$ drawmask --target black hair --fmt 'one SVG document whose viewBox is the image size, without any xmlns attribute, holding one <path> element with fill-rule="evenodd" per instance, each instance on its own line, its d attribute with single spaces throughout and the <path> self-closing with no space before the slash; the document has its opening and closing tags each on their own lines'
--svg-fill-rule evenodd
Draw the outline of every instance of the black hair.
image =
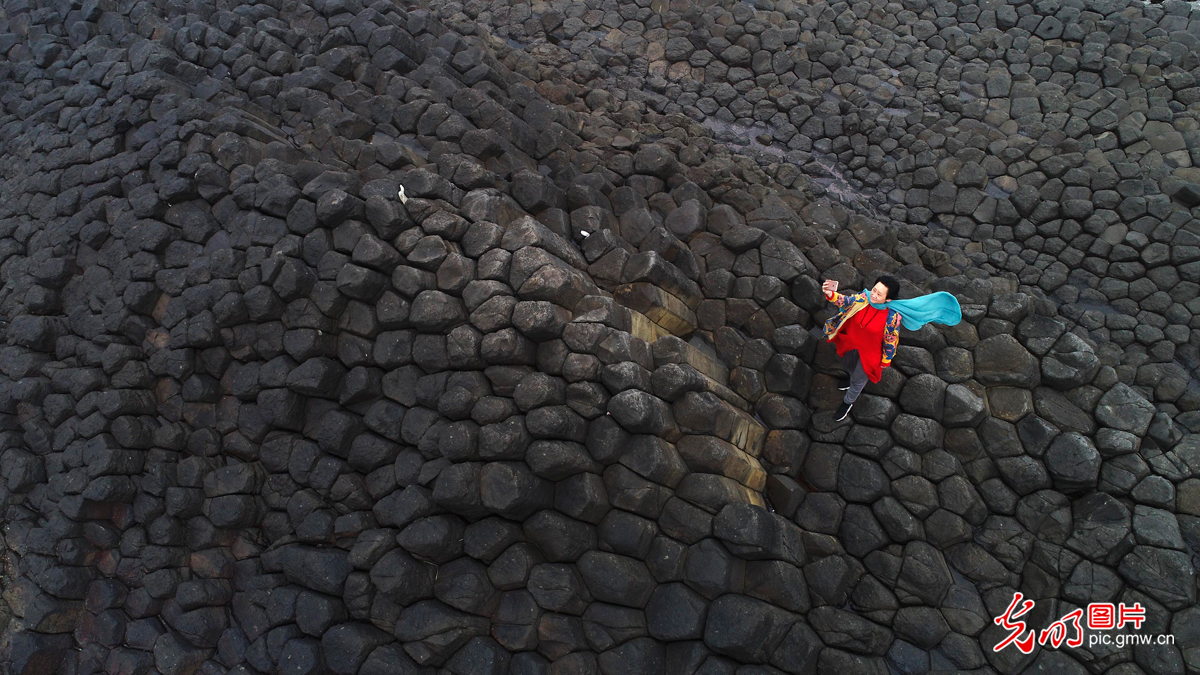
<svg viewBox="0 0 1200 675">
<path fill-rule="evenodd" d="M 877 279 L 877 283 L 882 283 L 888 289 L 886 299 L 888 301 L 894 300 L 899 298 L 900 289 L 900 285 L 897 279 L 890 275 L 882 275 Z"/>
</svg>

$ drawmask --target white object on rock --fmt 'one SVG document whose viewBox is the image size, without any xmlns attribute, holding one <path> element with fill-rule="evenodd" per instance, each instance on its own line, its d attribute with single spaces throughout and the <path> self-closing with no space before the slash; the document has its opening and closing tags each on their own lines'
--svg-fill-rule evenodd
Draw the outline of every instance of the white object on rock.
<svg viewBox="0 0 1200 675">
<path fill-rule="evenodd" d="M 402 204 L 404 204 L 408 201 L 408 197 L 405 194 L 405 190 L 403 185 L 400 185 L 398 189 L 398 196 Z"/>
</svg>

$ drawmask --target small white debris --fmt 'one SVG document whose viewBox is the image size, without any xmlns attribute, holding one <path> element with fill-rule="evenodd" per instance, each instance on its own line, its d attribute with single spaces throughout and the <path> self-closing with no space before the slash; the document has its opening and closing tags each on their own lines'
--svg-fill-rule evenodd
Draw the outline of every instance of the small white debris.
<svg viewBox="0 0 1200 675">
<path fill-rule="evenodd" d="M 400 185 L 398 191 L 398 196 L 402 204 L 404 204 L 409 200 L 405 194 L 405 190 L 403 185 Z"/>
</svg>

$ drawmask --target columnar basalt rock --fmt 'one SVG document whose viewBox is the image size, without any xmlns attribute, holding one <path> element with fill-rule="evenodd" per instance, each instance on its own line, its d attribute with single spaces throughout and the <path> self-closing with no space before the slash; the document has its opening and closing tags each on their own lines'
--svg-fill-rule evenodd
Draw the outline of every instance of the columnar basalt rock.
<svg viewBox="0 0 1200 675">
<path fill-rule="evenodd" d="M 1190 672 L 1200 668 L 1195 554 L 1200 547 L 1200 160 L 1200 13 L 1185 1 L 804 3 L 794 0 L 447 2 L 339 0 L 175 3 L 0 1 L 0 465 L 5 563 L 0 577 L 0 658 L 12 673 L 613 673 Z M 895 360 L 841 424 L 832 419 L 841 367 L 819 329 L 831 313 L 820 280 L 857 290 L 885 271 L 900 277 L 903 296 L 948 290 L 962 303 L 963 323 L 903 332 Z M 1151 633 L 1173 633 L 1174 645 L 992 651 L 1005 634 L 993 622 L 1018 591 L 1037 601 L 1034 630 L 1089 602 L 1140 602 Z"/>
</svg>

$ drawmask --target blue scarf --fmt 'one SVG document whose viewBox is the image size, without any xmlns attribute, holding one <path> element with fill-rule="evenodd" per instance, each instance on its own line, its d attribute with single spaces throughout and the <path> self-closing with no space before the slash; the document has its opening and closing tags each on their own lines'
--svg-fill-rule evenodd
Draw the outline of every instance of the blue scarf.
<svg viewBox="0 0 1200 675">
<path fill-rule="evenodd" d="M 938 323 L 952 326 L 958 324 L 962 318 L 960 305 L 956 298 L 948 292 L 937 292 L 909 299 L 895 300 L 881 304 L 870 302 L 870 290 L 864 289 L 870 305 L 877 309 L 884 310 L 891 309 L 901 315 L 903 328 L 912 331 L 918 330 L 928 323 Z"/>
</svg>

